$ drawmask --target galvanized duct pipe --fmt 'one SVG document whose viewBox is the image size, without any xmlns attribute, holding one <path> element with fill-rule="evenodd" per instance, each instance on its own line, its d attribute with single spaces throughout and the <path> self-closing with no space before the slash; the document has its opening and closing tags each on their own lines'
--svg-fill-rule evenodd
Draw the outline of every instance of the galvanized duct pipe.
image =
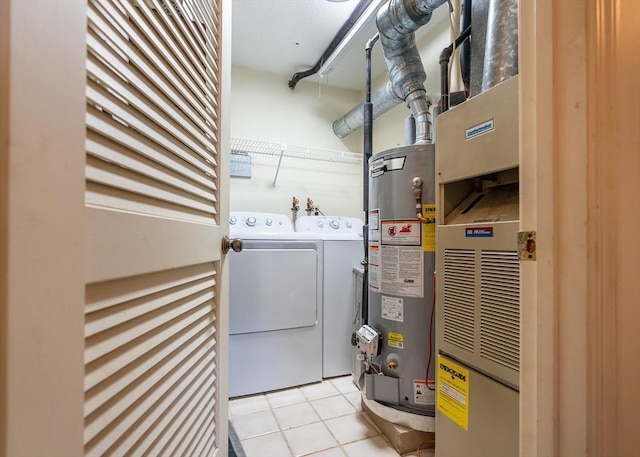
<svg viewBox="0 0 640 457">
<path fill-rule="evenodd" d="M 483 69 L 482 92 L 518 74 L 518 0 L 490 0 L 488 13 L 485 52 Z"/>
<path fill-rule="evenodd" d="M 387 111 L 403 100 L 411 110 L 416 122 L 416 143 L 427 143 L 431 141 L 428 105 L 424 83 L 426 76 L 415 42 L 414 32 L 430 21 L 433 10 L 447 1 L 445 0 L 391 0 L 378 11 L 377 24 L 384 53 L 390 82 L 377 92 L 372 100 L 374 104 L 374 117 Z M 333 123 L 333 129 L 337 136 L 343 137 L 363 126 L 358 114 L 363 112 L 361 104 Z M 379 98 L 377 107 L 375 98 Z"/>
<path fill-rule="evenodd" d="M 391 82 L 387 83 L 371 95 L 371 102 L 373 106 L 372 116 L 375 119 L 403 101 L 403 100 L 394 94 Z M 339 137 L 342 138 L 361 128 L 364 124 L 363 107 L 364 103 L 356 106 L 338 120 L 334 121 L 333 126 L 334 133 Z"/>
</svg>

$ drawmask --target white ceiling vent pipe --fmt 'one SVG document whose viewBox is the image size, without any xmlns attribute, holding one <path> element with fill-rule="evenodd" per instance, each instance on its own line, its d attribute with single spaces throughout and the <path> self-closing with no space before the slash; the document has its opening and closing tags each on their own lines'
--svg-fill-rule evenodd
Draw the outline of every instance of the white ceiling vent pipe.
<svg viewBox="0 0 640 457">
<path fill-rule="evenodd" d="M 426 76 L 415 42 L 414 32 L 430 21 L 434 9 L 444 4 L 447 0 L 391 0 L 378 11 L 377 25 L 388 71 L 390 82 L 372 96 L 373 108 L 373 118 L 375 118 L 403 100 L 411 110 L 416 122 L 416 144 L 431 142 L 428 105 L 424 83 Z M 334 133 L 342 138 L 361 127 L 363 122 L 363 106 L 359 105 L 333 124 Z"/>
</svg>

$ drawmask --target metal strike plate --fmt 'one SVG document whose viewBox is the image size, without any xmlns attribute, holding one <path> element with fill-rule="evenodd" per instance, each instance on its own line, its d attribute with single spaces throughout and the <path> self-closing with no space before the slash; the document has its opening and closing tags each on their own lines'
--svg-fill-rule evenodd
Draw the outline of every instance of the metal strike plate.
<svg viewBox="0 0 640 457">
<path fill-rule="evenodd" d="M 519 260 L 524 261 L 536 261 L 536 231 L 527 231 L 525 232 L 518 232 L 518 250 Z"/>
</svg>

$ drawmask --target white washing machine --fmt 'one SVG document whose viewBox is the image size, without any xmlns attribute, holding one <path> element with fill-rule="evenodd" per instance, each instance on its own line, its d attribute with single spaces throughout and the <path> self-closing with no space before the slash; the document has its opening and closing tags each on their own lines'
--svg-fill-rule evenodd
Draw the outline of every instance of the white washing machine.
<svg viewBox="0 0 640 457">
<path fill-rule="evenodd" d="M 354 321 L 357 317 L 353 302 L 355 286 L 353 268 L 361 265 L 364 258 L 364 250 L 362 232 L 363 223 L 359 218 L 320 216 L 301 216 L 296 221 L 295 225 L 297 233 L 308 234 L 315 233 L 321 237 L 324 245 L 323 286 L 323 354 L 322 373 L 324 378 L 351 374 L 353 361 L 353 348 L 351 343 Z"/>
<path fill-rule="evenodd" d="M 229 255 L 229 296 L 230 306 L 229 327 L 229 396 L 234 397 L 275 390 L 315 382 L 322 381 L 322 280 L 323 244 L 317 235 L 296 233 L 290 219 L 286 215 L 255 212 L 231 212 L 229 223 L 230 238 L 243 238 L 243 251 Z"/>
</svg>

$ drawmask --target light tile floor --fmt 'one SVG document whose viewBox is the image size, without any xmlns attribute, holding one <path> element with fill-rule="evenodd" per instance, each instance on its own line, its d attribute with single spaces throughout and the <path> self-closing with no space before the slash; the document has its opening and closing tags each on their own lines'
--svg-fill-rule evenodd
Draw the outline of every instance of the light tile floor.
<svg viewBox="0 0 640 457">
<path fill-rule="evenodd" d="M 351 380 L 351 376 L 329 379 L 319 383 L 276 392 L 256 395 L 230 400 L 230 419 L 247 457 L 285 457 L 302 456 L 325 457 L 398 457 L 399 455 L 369 418 L 362 410 L 360 393 Z M 403 457 L 433 457 L 433 448 L 407 453 Z"/>
</svg>

